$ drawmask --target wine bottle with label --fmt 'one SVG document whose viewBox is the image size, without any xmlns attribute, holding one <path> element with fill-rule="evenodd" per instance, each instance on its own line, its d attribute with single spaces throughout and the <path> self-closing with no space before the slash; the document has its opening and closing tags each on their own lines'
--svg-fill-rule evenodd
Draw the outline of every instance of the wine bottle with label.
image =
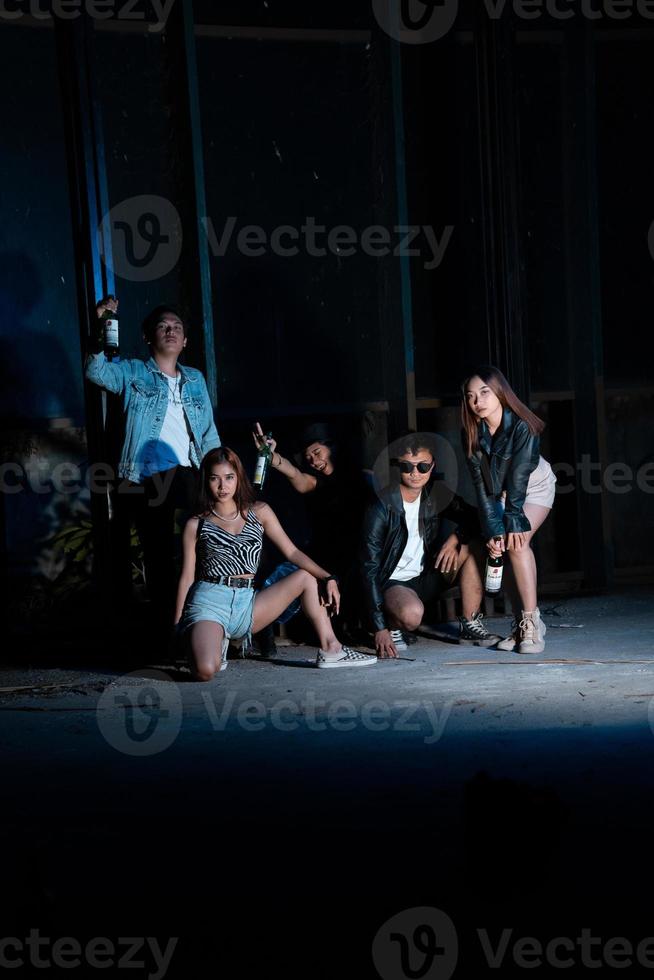
<svg viewBox="0 0 654 980">
<path fill-rule="evenodd" d="M 255 489 L 262 490 L 272 461 L 272 451 L 266 439 L 272 439 L 272 433 L 268 433 L 267 436 L 259 447 L 258 452 L 253 483 Z"/>
<path fill-rule="evenodd" d="M 120 354 L 119 335 L 119 322 L 117 313 L 106 308 L 102 314 L 103 347 L 105 355 L 109 360 L 118 359 Z"/>
<path fill-rule="evenodd" d="M 496 557 L 489 555 L 486 562 L 485 579 L 485 591 L 490 595 L 494 595 L 500 592 L 502 584 L 504 560 L 503 555 L 496 556 Z M 500 543 L 501 537 L 495 537 L 495 542 Z"/>
</svg>

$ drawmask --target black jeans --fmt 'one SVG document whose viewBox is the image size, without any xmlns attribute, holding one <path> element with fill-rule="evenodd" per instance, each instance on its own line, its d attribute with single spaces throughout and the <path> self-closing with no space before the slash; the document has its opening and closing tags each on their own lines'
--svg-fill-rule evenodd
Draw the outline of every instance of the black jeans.
<svg viewBox="0 0 654 980">
<path fill-rule="evenodd" d="M 420 575 L 407 581 L 389 580 L 383 587 L 384 592 L 393 587 L 399 586 L 411 589 L 425 606 L 431 603 L 455 584 L 457 575 L 445 574 L 435 569 L 423 569 Z"/>
<path fill-rule="evenodd" d="M 198 484 L 198 471 L 188 467 L 177 466 L 171 470 L 156 474 L 137 485 L 124 481 L 118 488 L 116 500 L 117 514 L 126 524 L 135 526 L 142 547 L 146 586 L 153 616 L 153 624 L 165 631 L 172 626 L 173 621 L 177 584 L 180 570 L 179 551 L 176 547 L 175 528 L 176 514 L 179 518 L 179 531 L 194 510 Z"/>
</svg>

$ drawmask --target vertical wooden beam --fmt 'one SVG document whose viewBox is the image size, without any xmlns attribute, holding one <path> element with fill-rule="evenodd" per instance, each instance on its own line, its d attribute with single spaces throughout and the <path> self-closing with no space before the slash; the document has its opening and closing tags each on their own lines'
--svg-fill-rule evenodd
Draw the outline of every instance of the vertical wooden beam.
<svg viewBox="0 0 654 980">
<path fill-rule="evenodd" d="M 115 290 L 111 258 L 111 240 L 101 238 L 105 230 L 101 221 L 109 206 L 104 150 L 104 138 L 100 107 L 96 92 L 93 69 L 93 25 L 87 14 L 71 20 L 54 18 L 68 170 L 76 272 L 76 286 L 82 356 L 88 352 L 96 322 L 95 305 L 98 297 Z M 114 548 L 110 527 L 111 504 L 108 489 L 106 494 L 91 494 L 91 508 L 94 532 L 94 573 L 102 589 L 111 585 Z M 107 409 L 106 395 L 93 386 L 85 385 L 87 440 L 90 460 L 107 460 L 107 442 L 105 428 Z"/>
<path fill-rule="evenodd" d="M 189 303 L 195 320 L 201 324 L 204 371 L 211 400 L 215 410 L 217 403 L 217 372 L 209 244 L 204 223 L 207 213 L 204 159 L 199 92 L 196 45 L 192 0 L 177 0 L 172 10 L 167 27 L 167 39 L 172 63 L 171 93 L 175 99 L 177 139 L 180 155 L 180 182 L 184 189 L 186 198 L 181 209 L 184 215 L 185 241 L 183 266 L 185 282 L 189 291 Z"/>
<path fill-rule="evenodd" d="M 402 72 L 402 50 L 400 42 L 392 41 L 390 45 L 392 78 L 394 143 L 395 147 L 394 159 L 397 203 L 397 225 L 407 227 L 409 224 L 409 214 L 406 165 L 406 149 L 404 107 L 403 101 L 404 91 Z M 412 293 L 410 259 L 408 255 L 402 254 L 400 258 L 400 280 L 402 329 L 406 383 L 406 413 L 408 426 L 413 429 L 417 428 L 416 396 Z"/>
<path fill-rule="evenodd" d="M 595 55 L 593 26 L 579 17 L 565 32 L 562 103 L 563 107 L 563 168 L 565 215 L 566 294 L 569 330 L 572 342 L 576 451 L 577 461 L 586 455 L 603 470 L 606 459 L 605 415 L 598 217 L 596 109 Z M 603 587 L 611 583 L 613 576 L 613 555 L 608 507 L 603 493 L 587 493 L 580 484 L 577 495 L 582 567 L 585 583 L 592 587 Z"/>
<path fill-rule="evenodd" d="M 519 137 L 515 92 L 512 26 L 508 14 L 497 20 L 488 17 L 483 5 L 479 5 L 475 32 L 476 78 L 481 186 L 481 206 L 486 298 L 487 358 L 504 371 L 523 398 L 528 400 L 528 376 L 524 292 L 524 275 L 521 258 Z"/>
<path fill-rule="evenodd" d="M 373 106 L 373 176 L 375 221 L 392 233 L 396 225 L 409 225 L 409 215 L 406 176 L 406 166 L 401 45 L 377 27 L 373 36 L 371 55 Z M 417 427 L 414 361 L 413 314 L 410 259 L 407 255 L 399 259 L 392 255 L 378 259 L 378 283 L 380 342 L 382 351 L 384 394 L 389 404 L 389 430 L 391 434 L 403 429 Z"/>
<path fill-rule="evenodd" d="M 84 14 L 73 21 L 55 18 L 55 28 L 69 172 L 73 227 L 77 251 L 75 256 L 81 274 L 78 278 L 78 299 L 81 313 L 87 317 L 81 321 L 83 351 L 87 350 L 89 330 L 95 319 L 95 306 L 97 295 L 114 289 L 110 239 L 103 241 L 100 236 L 105 229 L 100 223 L 109 206 L 104 153 L 104 140 L 100 106 L 94 90 L 92 63 L 92 24 Z M 102 260 L 102 251 L 109 259 L 105 265 Z"/>
</svg>

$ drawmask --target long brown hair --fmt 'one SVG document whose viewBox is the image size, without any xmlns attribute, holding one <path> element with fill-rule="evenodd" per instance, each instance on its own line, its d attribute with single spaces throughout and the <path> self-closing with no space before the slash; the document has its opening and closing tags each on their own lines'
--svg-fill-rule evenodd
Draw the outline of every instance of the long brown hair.
<svg viewBox="0 0 654 980">
<path fill-rule="evenodd" d="M 478 433 L 479 420 L 474 416 L 469 406 L 467 396 L 467 388 L 472 378 L 479 377 L 494 393 L 500 402 L 503 408 L 508 408 L 517 416 L 526 422 L 532 434 L 540 435 L 545 427 L 544 421 L 534 414 L 518 397 L 500 370 L 491 365 L 481 365 L 474 370 L 463 382 L 461 386 L 462 394 L 461 417 L 462 425 L 465 435 L 467 453 L 469 457 L 479 448 Z"/>
<path fill-rule="evenodd" d="M 200 485 L 197 504 L 198 513 L 204 515 L 210 513 L 215 503 L 215 499 L 211 491 L 209 481 L 213 466 L 222 463 L 227 463 L 233 468 L 237 476 L 237 488 L 233 499 L 240 514 L 244 516 L 243 511 L 257 501 L 256 495 L 239 457 L 234 451 L 225 446 L 221 446 L 208 452 L 203 459 L 200 468 Z"/>
</svg>

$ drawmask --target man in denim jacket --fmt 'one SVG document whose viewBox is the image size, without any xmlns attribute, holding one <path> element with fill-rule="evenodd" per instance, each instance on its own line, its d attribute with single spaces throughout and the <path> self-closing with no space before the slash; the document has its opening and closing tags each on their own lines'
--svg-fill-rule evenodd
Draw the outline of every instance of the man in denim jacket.
<svg viewBox="0 0 654 980">
<path fill-rule="evenodd" d="M 201 460 L 208 451 L 221 445 L 205 380 L 200 370 L 180 365 L 178 359 L 187 344 L 187 326 L 173 307 L 161 306 L 151 312 L 143 324 L 144 341 L 150 346 L 149 360 L 131 359 L 109 361 L 102 351 L 88 356 L 85 373 L 89 380 L 121 398 L 125 417 L 125 432 L 118 473 L 121 480 L 117 499 L 128 501 L 128 516 L 136 524 L 143 549 L 146 581 L 161 630 L 172 624 L 176 579 L 174 560 L 174 509 L 190 510 L 194 503 L 196 476 Z M 106 310 L 117 311 L 116 298 L 108 297 L 97 304 L 98 317 Z"/>
</svg>

